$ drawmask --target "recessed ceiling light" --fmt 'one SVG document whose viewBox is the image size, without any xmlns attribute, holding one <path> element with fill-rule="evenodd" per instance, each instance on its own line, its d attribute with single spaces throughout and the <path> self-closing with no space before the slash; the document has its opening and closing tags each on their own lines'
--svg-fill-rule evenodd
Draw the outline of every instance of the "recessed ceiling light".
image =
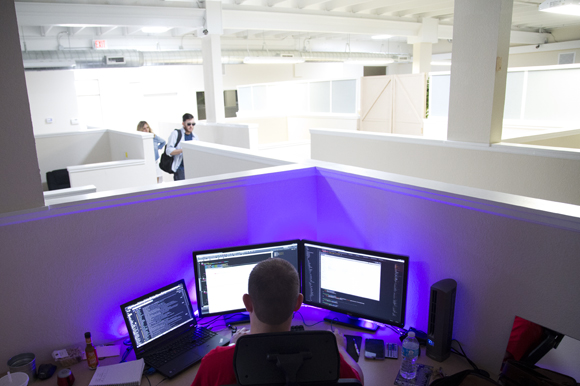
<svg viewBox="0 0 580 386">
<path fill-rule="evenodd" d="M 539 5 L 539 11 L 563 14 L 567 15 L 580 16 L 580 0 L 546 0 Z"/>
<path fill-rule="evenodd" d="M 144 27 L 140 30 L 143 31 L 141 32 L 154 34 L 157 33 L 162 33 L 167 31 L 171 29 L 170 27 Z"/>
<path fill-rule="evenodd" d="M 378 40 L 386 40 L 394 36 L 391 35 L 375 35 L 371 37 L 371 39 Z"/>
</svg>

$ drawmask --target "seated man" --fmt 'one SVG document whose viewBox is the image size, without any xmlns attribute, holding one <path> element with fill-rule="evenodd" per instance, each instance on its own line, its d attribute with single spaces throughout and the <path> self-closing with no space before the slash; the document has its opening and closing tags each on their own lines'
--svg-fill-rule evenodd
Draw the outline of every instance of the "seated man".
<svg viewBox="0 0 580 386">
<path fill-rule="evenodd" d="M 293 266 L 285 260 L 273 258 L 261 262 L 255 266 L 250 275 L 248 286 L 248 294 L 243 294 L 243 301 L 250 316 L 250 332 L 244 329 L 239 330 L 232 338 L 232 344 L 243 334 L 248 333 L 252 334 L 290 331 L 293 313 L 300 308 L 303 300 L 303 295 L 299 292 L 300 286 L 298 274 Z M 217 347 L 204 357 L 194 380 L 191 386 L 212 386 L 236 384 L 236 380 L 233 365 L 235 346 L 228 346 L 224 347 Z M 340 365 L 340 378 L 356 378 L 363 382 L 362 370 L 346 351 L 344 337 L 336 331 L 335 333 L 341 358 Z"/>
</svg>

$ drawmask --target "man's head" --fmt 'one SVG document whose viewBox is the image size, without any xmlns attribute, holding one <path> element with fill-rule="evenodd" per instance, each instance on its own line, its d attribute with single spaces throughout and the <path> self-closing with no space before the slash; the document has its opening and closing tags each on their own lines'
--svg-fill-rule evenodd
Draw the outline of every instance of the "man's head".
<svg viewBox="0 0 580 386">
<path fill-rule="evenodd" d="M 288 262 L 282 259 L 276 258 L 272 258 L 261 262 L 254 267 L 250 275 L 248 285 L 248 294 L 251 302 L 249 311 L 254 313 L 260 322 L 268 325 L 277 326 L 291 319 L 292 313 L 300 307 L 303 298 L 300 292 L 300 283 L 298 274 L 295 268 Z M 244 301 L 248 308 L 248 300 L 245 295 Z"/>
<path fill-rule="evenodd" d="M 186 133 L 186 134 L 190 134 L 193 130 L 195 125 L 194 116 L 188 113 L 187 113 L 183 115 L 182 120 L 183 127 Z"/>
</svg>

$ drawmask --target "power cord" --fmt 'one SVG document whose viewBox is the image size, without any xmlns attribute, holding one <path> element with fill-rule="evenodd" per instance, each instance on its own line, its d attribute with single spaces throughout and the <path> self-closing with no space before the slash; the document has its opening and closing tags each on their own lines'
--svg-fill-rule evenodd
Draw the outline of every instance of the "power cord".
<svg viewBox="0 0 580 386">
<path fill-rule="evenodd" d="M 489 373 L 487 371 L 479 369 L 475 363 L 471 360 L 469 359 L 464 350 L 462 347 L 461 343 L 457 340 L 453 338 L 451 344 L 453 344 L 453 342 L 457 342 L 461 351 L 460 353 L 456 348 L 452 347 L 451 346 L 450 351 L 456 354 L 465 358 L 474 369 L 478 373 L 487 377 L 489 377 Z"/>
</svg>

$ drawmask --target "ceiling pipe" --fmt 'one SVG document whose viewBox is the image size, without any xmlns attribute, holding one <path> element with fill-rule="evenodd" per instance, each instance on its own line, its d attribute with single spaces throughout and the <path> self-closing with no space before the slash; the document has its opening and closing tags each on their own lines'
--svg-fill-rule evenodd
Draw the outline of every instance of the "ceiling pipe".
<svg viewBox="0 0 580 386">
<path fill-rule="evenodd" d="M 22 52 L 25 68 L 29 70 L 50 70 L 67 68 L 71 69 L 98 68 L 114 68 L 168 65 L 201 65 L 203 60 L 201 51 L 186 50 L 172 51 L 105 50 L 76 50 L 40 51 L 28 51 Z M 307 62 L 343 62 L 347 60 L 358 59 L 378 60 L 388 58 L 397 59 L 393 55 L 368 53 L 312 52 L 277 50 L 222 50 L 222 64 L 243 64 L 244 57 L 302 57 Z M 63 63 L 59 67 L 58 63 Z"/>
</svg>

